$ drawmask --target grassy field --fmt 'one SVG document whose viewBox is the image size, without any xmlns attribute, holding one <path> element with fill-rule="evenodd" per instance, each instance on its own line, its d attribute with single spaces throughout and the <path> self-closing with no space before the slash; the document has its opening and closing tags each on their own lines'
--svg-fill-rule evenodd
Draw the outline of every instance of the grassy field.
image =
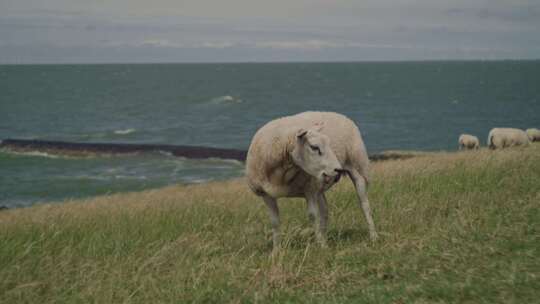
<svg viewBox="0 0 540 304">
<path fill-rule="evenodd" d="M 428 154 L 405 160 L 386 161 L 373 164 L 369 194 L 380 238 L 375 244 L 369 241 L 367 228 L 350 182 L 345 179 L 327 194 L 330 205 L 329 248 L 323 249 L 317 245 L 302 199 L 280 199 L 284 248 L 277 255 L 271 255 L 271 233 L 267 211 L 261 200 L 250 193 L 242 180 L 189 186 L 176 186 L 144 192 L 114 195 L 84 200 L 0 212 L 0 303 L 148 303 L 169 302 L 242 303 L 263 302 L 294 303 L 534 303 L 540 296 L 540 143 L 528 148 L 508 150 Z"/>
</svg>

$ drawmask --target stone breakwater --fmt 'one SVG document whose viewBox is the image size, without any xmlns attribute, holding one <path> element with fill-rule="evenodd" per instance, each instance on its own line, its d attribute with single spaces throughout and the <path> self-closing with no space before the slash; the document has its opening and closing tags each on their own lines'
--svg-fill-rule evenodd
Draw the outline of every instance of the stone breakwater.
<svg viewBox="0 0 540 304">
<path fill-rule="evenodd" d="M 72 156 L 105 155 L 110 155 L 133 154 L 149 152 L 157 152 L 168 153 L 174 156 L 195 159 L 217 158 L 244 161 L 246 157 L 246 151 L 241 150 L 194 146 L 147 144 L 108 143 L 84 143 L 42 140 L 6 139 L 0 143 L 0 148 L 10 151 L 19 152 L 41 152 L 51 154 L 58 154 Z"/>
</svg>

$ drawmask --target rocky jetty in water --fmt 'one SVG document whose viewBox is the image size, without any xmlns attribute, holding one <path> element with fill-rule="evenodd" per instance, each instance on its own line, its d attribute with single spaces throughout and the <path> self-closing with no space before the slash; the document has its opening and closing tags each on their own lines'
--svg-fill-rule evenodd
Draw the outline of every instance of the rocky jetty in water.
<svg viewBox="0 0 540 304">
<path fill-rule="evenodd" d="M 84 143 L 40 140 L 7 139 L 0 142 L 0 148 L 18 152 L 42 152 L 50 154 L 59 154 L 73 156 L 102 155 L 133 154 L 147 152 L 160 152 L 169 153 L 174 156 L 196 159 L 217 158 L 244 161 L 246 157 L 246 151 L 239 150 L 207 147 L 174 145 L 146 144 L 106 143 Z"/>
</svg>

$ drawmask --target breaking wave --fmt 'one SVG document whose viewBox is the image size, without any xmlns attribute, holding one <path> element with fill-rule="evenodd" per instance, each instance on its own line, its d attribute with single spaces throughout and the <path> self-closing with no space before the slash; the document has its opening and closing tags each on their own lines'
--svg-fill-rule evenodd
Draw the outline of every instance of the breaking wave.
<svg viewBox="0 0 540 304">
<path fill-rule="evenodd" d="M 114 133 L 114 134 L 121 135 L 125 135 L 130 134 L 135 132 L 136 130 L 132 128 L 128 128 L 130 129 L 119 130 L 115 130 Z"/>
<path fill-rule="evenodd" d="M 243 100 L 239 98 L 234 97 L 229 95 L 223 95 L 225 96 L 221 96 L 213 98 L 210 101 L 210 103 L 215 104 L 236 104 L 243 103 Z"/>
<path fill-rule="evenodd" d="M 0 151 L 14 155 L 24 156 L 39 157 L 55 159 L 61 158 L 62 156 L 51 154 L 45 152 L 35 151 L 17 151 L 9 149 L 1 149 Z"/>
</svg>

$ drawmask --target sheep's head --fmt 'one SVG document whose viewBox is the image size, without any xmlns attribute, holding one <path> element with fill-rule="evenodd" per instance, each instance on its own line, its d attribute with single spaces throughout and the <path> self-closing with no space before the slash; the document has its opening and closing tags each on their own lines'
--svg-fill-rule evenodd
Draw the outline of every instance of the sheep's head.
<svg viewBox="0 0 540 304">
<path fill-rule="evenodd" d="M 330 145 L 330 139 L 325 135 L 316 130 L 312 129 L 307 130 L 303 129 L 297 130 L 295 135 L 296 139 L 294 148 L 291 154 L 294 163 L 304 170 L 308 174 L 314 177 L 320 182 L 325 185 L 332 184 L 338 181 L 343 170 L 337 158 Z"/>
</svg>

